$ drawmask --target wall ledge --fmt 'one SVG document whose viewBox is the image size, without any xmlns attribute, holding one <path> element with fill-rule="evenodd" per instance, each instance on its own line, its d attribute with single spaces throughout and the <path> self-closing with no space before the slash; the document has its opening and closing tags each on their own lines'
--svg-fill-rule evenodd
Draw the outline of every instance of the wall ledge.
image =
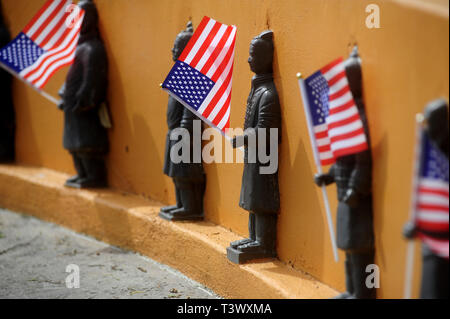
<svg viewBox="0 0 450 319">
<path fill-rule="evenodd" d="M 175 268 L 191 278 L 203 284 L 225 298 L 284 298 L 305 299 L 328 298 L 337 294 L 338 292 L 308 275 L 292 268 L 279 261 L 261 261 L 257 263 L 238 266 L 226 260 L 226 248 L 231 240 L 240 239 L 237 235 L 221 227 L 209 222 L 191 223 L 171 223 L 159 218 L 158 214 L 161 204 L 148 199 L 114 190 L 76 190 L 65 188 L 63 185 L 68 176 L 58 172 L 43 168 L 26 167 L 15 165 L 0 165 L 0 206 L 18 212 L 23 212 L 41 219 L 61 225 L 91 236 L 108 243 L 135 251 Z"/>
</svg>

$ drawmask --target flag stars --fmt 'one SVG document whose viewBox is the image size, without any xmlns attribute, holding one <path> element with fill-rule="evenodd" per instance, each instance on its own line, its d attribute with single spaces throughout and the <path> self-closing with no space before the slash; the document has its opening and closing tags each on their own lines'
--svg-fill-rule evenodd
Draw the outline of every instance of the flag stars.
<svg viewBox="0 0 450 319">
<path fill-rule="evenodd" d="M 168 78 L 164 86 L 183 100 L 190 106 L 196 109 L 203 103 L 215 83 L 203 75 L 197 70 L 187 65 L 177 61 Z M 179 77 L 177 81 L 175 77 Z"/>
</svg>

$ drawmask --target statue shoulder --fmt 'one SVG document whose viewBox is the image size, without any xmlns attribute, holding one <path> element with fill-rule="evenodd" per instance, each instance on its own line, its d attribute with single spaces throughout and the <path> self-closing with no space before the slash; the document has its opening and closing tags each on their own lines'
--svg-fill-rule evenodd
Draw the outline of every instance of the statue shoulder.
<svg viewBox="0 0 450 319">
<path fill-rule="evenodd" d="M 265 86 L 264 91 L 261 98 L 261 102 L 264 104 L 275 104 L 273 103 L 279 104 L 279 96 L 276 88 L 273 82 L 266 85 Z"/>
</svg>

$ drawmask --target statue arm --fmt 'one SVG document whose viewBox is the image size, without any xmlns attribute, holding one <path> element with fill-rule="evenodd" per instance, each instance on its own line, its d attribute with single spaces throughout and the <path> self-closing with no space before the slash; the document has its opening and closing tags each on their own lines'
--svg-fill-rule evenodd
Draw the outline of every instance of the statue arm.
<svg viewBox="0 0 450 319">
<path fill-rule="evenodd" d="M 356 160 L 356 165 L 351 175 L 349 183 L 349 188 L 354 190 L 360 194 L 366 195 L 371 193 L 372 189 L 372 173 L 371 156 L 370 151 L 367 150 L 362 152 L 355 154 Z"/>
<path fill-rule="evenodd" d="M 86 51 L 82 52 L 81 60 L 82 70 L 82 82 L 80 87 L 77 92 L 76 97 L 77 104 L 74 109 L 74 112 L 82 112 L 87 111 L 95 107 L 95 92 L 97 84 L 96 81 L 98 74 L 97 75 L 98 69 L 96 63 L 95 53 L 92 48 L 87 48 Z"/>
<path fill-rule="evenodd" d="M 280 130 L 281 126 L 281 113 L 279 100 L 277 93 L 270 90 L 266 90 L 263 94 L 261 98 L 258 116 L 258 122 L 255 128 L 249 128 L 245 130 L 244 135 L 246 138 L 246 146 L 248 143 L 248 138 L 253 135 L 257 143 L 258 141 L 258 129 L 266 129 L 266 142 L 269 143 L 271 134 L 270 129 L 273 128 Z M 278 130 L 278 137 L 282 133 Z"/>
<path fill-rule="evenodd" d="M 314 177 L 314 182 L 315 182 L 317 186 L 326 186 L 331 184 L 335 182 L 335 165 L 332 165 L 328 173 L 320 174 L 316 174 Z"/>
<path fill-rule="evenodd" d="M 183 115 L 181 120 L 180 127 L 187 129 L 192 135 L 193 129 L 193 121 L 197 118 L 193 112 L 186 107 L 182 106 L 184 110 L 183 111 Z"/>
</svg>

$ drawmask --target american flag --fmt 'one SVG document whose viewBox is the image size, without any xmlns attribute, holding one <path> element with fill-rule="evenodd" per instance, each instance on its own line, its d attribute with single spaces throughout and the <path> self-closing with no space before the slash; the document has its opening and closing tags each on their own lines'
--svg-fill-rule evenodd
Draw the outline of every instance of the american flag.
<svg viewBox="0 0 450 319">
<path fill-rule="evenodd" d="M 194 34 L 164 82 L 162 88 L 211 126 L 219 129 L 223 135 L 230 126 L 230 114 L 233 68 L 237 27 L 220 23 L 208 17 L 204 17 Z"/>
<path fill-rule="evenodd" d="M 428 236 L 428 233 L 440 233 L 448 236 L 449 228 L 449 163 L 448 159 L 439 149 L 434 146 L 425 132 L 422 132 L 419 162 L 419 176 L 417 185 L 415 211 L 415 222 L 418 229 L 420 238 L 437 254 L 448 259 L 449 257 L 449 239 L 438 239 Z"/>
<path fill-rule="evenodd" d="M 368 147 L 367 139 L 364 130 L 362 121 L 350 90 L 345 70 L 343 58 L 339 58 L 333 62 L 316 72 L 305 80 L 306 98 L 308 102 L 310 117 L 312 121 L 314 135 L 319 154 L 320 162 L 323 166 L 333 164 L 338 157 L 353 154 L 366 150 Z"/>
<path fill-rule="evenodd" d="M 73 14 L 74 9 L 79 8 L 72 4 L 72 0 L 48 0 L 44 5 L 17 37 L 6 46 L 0 50 L 0 62 L 4 67 L 17 76 L 38 89 L 42 89 L 57 70 L 73 62 L 80 32 L 81 23 L 84 16 L 84 12 L 81 8 L 78 15 Z"/>
</svg>

